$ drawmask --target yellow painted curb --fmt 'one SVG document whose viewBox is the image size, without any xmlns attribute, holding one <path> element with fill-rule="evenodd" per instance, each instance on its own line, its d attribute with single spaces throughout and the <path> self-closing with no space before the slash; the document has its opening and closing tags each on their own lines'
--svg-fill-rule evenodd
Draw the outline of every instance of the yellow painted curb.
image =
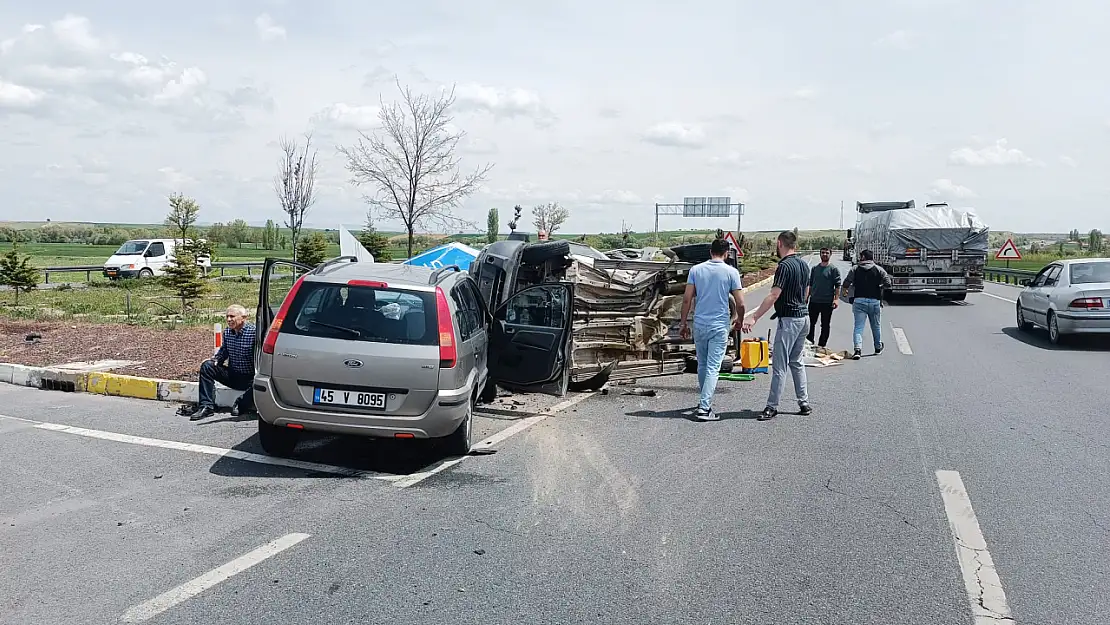
<svg viewBox="0 0 1110 625">
<path fill-rule="evenodd" d="M 90 393 L 153 400 L 159 398 L 159 380 L 100 372 L 87 373 L 87 381 L 85 385 L 85 391 Z"/>
</svg>

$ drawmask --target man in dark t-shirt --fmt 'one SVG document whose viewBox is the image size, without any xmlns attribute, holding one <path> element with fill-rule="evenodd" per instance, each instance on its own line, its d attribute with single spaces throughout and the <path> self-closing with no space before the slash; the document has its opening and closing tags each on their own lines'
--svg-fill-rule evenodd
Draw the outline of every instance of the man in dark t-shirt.
<svg viewBox="0 0 1110 625">
<path fill-rule="evenodd" d="M 769 395 L 766 407 L 760 415 L 759 420 L 770 420 L 778 414 L 778 408 L 788 368 L 792 376 L 801 416 L 813 413 L 808 401 L 807 378 L 802 356 L 809 325 L 806 291 L 809 284 L 810 268 L 807 262 L 796 255 L 797 235 L 791 231 L 784 231 L 777 237 L 776 250 L 781 259 L 775 273 L 771 291 L 759 307 L 744 321 L 743 330 L 749 333 L 763 315 L 773 307 L 775 313 L 771 316 L 778 319 L 772 350 L 772 375 Z"/>
</svg>

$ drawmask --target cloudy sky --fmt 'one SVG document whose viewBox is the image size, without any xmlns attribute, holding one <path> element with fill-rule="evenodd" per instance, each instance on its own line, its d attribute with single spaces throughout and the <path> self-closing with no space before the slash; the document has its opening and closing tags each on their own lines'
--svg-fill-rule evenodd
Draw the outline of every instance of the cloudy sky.
<svg viewBox="0 0 1110 625">
<path fill-rule="evenodd" d="M 363 222 L 362 190 L 352 187 L 335 147 L 352 143 L 360 129 L 373 133 L 380 98 L 396 99 L 394 76 L 421 92 L 456 85 L 455 125 L 467 132 L 462 157 L 466 167 L 494 163 L 484 188 L 461 209 L 466 217 L 483 224 L 486 208 L 559 201 L 573 209 L 568 231 L 616 231 L 625 220 L 638 232 L 652 229 L 654 202 L 679 202 L 686 195 L 727 195 L 746 204 L 745 229 L 838 227 L 841 200 L 851 209 L 856 200 L 942 200 L 976 209 L 992 228 L 1029 231 L 1110 230 L 1110 81 L 1103 77 L 1110 54 L 1110 3 L 1093 0 L 790 0 L 778 2 L 691 0 L 687 2 L 551 0 L 544 2 L 418 0 L 385 3 L 348 0 L 195 0 L 187 4 L 130 0 L 42 0 L 0 4 L 0 218 L 145 222 L 160 220 L 173 190 L 197 197 L 206 223 L 240 217 L 256 223 L 279 215 L 272 187 L 279 137 L 313 131 L 323 161 L 319 199 L 308 221 L 321 226 Z M 664 217 L 663 229 L 728 226 L 735 223 Z"/>
</svg>

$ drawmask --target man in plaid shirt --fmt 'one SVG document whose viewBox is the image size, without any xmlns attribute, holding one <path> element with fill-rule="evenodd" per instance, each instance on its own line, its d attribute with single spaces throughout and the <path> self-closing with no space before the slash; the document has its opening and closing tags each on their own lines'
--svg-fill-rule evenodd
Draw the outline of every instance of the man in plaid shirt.
<svg viewBox="0 0 1110 625">
<path fill-rule="evenodd" d="M 244 392 L 232 407 L 232 416 L 253 412 L 254 345 L 256 334 L 256 326 L 247 321 L 247 310 L 241 305 L 232 305 L 227 309 L 226 316 L 227 327 L 223 332 L 221 346 L 212 358 L 201 365 L 199 379 L 199 401 L 197 409 L 189 416 L 191 421 L 201 420 L 215 414 L 217 408 L 215 398 L 215 386 L 217 382 L 230 388 Z"/>
</svg>

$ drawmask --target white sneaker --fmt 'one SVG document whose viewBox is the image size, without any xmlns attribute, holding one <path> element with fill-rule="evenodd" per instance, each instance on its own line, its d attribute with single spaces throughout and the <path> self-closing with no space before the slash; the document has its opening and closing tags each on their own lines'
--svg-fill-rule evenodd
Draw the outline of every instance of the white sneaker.
<svg viewBox="0 0 1110 625">
<path fill-rule="evenodd" d="M 711 409 L 707 411 L 703 411 L 699 408 L 700 409 L 696 410 L 694 415 L 697 420 L 704 422 L 715 421 L 719 421 L 720 417 Z"/>
</svg>

